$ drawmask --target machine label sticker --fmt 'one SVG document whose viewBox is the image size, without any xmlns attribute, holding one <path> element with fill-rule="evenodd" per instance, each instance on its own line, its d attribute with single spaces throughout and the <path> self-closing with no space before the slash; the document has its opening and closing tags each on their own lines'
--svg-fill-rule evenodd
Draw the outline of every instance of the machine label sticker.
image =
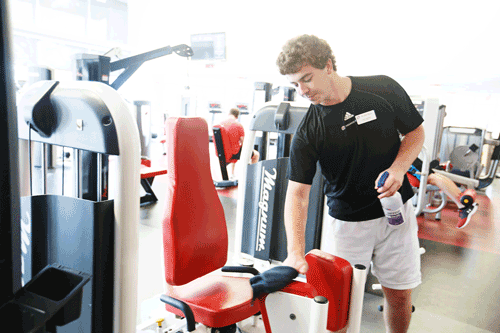
<svg viewBox="0 0 500 333">
<path fill-rule="evenodd" d="M 258 229 L 256 247 L 256 251 L 261 251 L 265 250 L 266 237 L 267 235 L 268 213 L 270 193 L 275 187 L 275 181 L 277 176 L 277 172 L 276 168 L 273 168 L 274 175 L 272 174 L 263 167 L 261 172 L 265 175 L 262 179 L 261 188 L 260 198 L 258 206 L 259 206 L 258 221 Z"/>
<path fill-rule="evenodd" d="M 366 112 L 356 116 L 356 120 L 359 126 L 360 125 L 377 119 L 374 109 L 370 111 Z"/>
</svg>

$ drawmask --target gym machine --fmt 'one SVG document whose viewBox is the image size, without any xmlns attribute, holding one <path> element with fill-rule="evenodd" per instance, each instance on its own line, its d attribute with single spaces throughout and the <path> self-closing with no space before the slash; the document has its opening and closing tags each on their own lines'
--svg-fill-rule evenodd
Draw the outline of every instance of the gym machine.
<svg viewBox="0 0 500 333">
<path fill-rule="evenodd" d="M 50 332 L 51 328 L 57 325 L 63 326 L 79 317 L 81 310 L 81 291 L 84 285 L 88 282 L 89 276 L 81 272 L 75 271 L 58 264 L 47 266 L 27 284 L 23 285 L 21 278 L 22 265 L 21 254 L 23 249 L 21 245 L 20 204 L 18 133 L 17 127 L 15 90 L 12 66 L 10 25 L 8 19 L 8 3 L 0 2 L 0 31 L 3 38 L 0 47 L 0 92 L 4 98 L 0 99 L 2 120 L 0 123 L 1 133 L 0 145 L 4 154 L 1 166 L 2 176 L 0 182 L 2 189 L 0 202 L 2 214 L 0 222 L 0 316 L 7 330 L 11 332 L 26 332 L 41 333 Z"/>
<path fill-rule="evenodd" d="M 215 190 L 209 168 L 208 126 L 205 119 L 198 117 L 168 119 L 168 135 L 169 181 L 163 223 L 164 231 L 165 275 L 166 283 L 165 294 L 160 297 L 166 305 L 166 311 L 182 317 L 181 324 L 169 322 L 168 332 L 208 332 L 239 333 L 235 324 L 261 314 L 266 333 L 285 333 L 324 333 L 341 329 L 349 324 L 350 332 L 359 332 L 360 317 L 364 286 L 365 268 L 360 266 L 352 267 L 346 260 L 336 257 L 325 259 L 318 250 L 308 253 L 306 259 L 310 266 L 305 281 L 294 280 L 298 273 L 290 267 L 274 267 L 262 273 L 252 267 L 226 266 L 228 250 L 227 225 L 219 197 Z M 246 273 L 254 274 L 252 278 L 242 275 Z M 196 230 L 211 230 L 211 232 L 196 232 Z M 141 329 L 155 329 L 150 326 Z"/>
<path fill-rule="evenodd" d="M 273 89 L 271 83 L 263 82 L 255 82 L 254 89 L 252 107 L 253 105 L 252 114 L 255 114 L 259 110 L 267 103 L 271 102 L 274 96 L 278 96 L 278 103 L 282 101 L 287 102 L 291 102 L 295 100 L 296 92 L 295 88 L 289 87 L 279 86 Z M 263 160 L 267 159 L 267 153 L 270 142 L 274 141 L 269 138 L 269 133 L 259 131 L 255 138 L 255 143 L 256 149 L 259 153 L 260 159 Z M 282 144 L 287 141 L 281 140 Z"/>
<path fill-rule="evenodd" d="M 188 45 L 181 44 L 173 47 L 169 46 L 151 51 L 127 58 L 111 62 L 111 58 L 106 56 L 87 54 L 84 53 L 75 55 L 76 63 L 76 79 L 86 81 L 96 81 L 108 84 L 113 88 L 117 90 L 135 73 L 144 62 L 174 53 L 183 57 L 192 57 L 193 51 Z M 111 84 L 109 83 L 110 73 L 123 69 L 124 70 Z"/>
<path fill-rule="evenodd" d="M 209 110 L 208 112 L 212 114 L 211 120 L 211 124 L 212 128 L 215 124 L 215 120 L 217 114 L 218 115 L 222 114 L 222 107 L 220 102 L 210 102 L 209 105 Z"/>
<path fill-rule="evenodd" d="M 236 160 L 232 160 L 226 157 L 232 153 L 228 150 L 225 149 L 230 147 L 228 146 L 229 140 L 227 130 L 224 126 L 218 125 L 212 126 L 213 137 L 213 141 L 215 146 L 220 168 L 221 170 L 222 180 L 218 180 L 214 181 L 214 185 L 218 188 L 224 188 L 238 186 L 238 182 L 235 178 L 230 180 L 228 175 L 227 168 L 227 164 L 232 162 L 236 164 Z M 226 145 L 223 144 L 226 142 Z"/>
<path fill-rule="evenodd" d="M 475 164 L 474 170 L 474 175 L 467 177 L 440 170 L 434 170 L 435 172 L 443 174 L 456 182 L 464 185 L 468 188 L 479 188 L 479 175 L 475 174 L 479 169 L 476 164 L 481 155 L 482 143 L 484 141 L 485 131 L 480 129 L 449 127 L 443 127 L 444 119 L 446 115 L 446 105 L 439 105 L 439 99 L 434 97 L 426 98 L 419 96 L 411 96 L 413 103 L 424 119 L 423 125 L 426 135 L 424 145 L 427 149 L 429 161 L 437 159 L 444 163 L 450 160 L 451 153 L 457 146 L 462 145 L 455 153 L 455 163 L 457 168 L 462 169 L 469 169 L 469 165 Z M 424 209 L 424 212 L 435 213 L 439 212 L 445 204 L 443 204 L 436 209 Z M 475 143 L 480 149 L 478 152 L 474 151 L 469 151 L 469 147 Z M 483 183 L 488 184 L 489 180 Z M 434 187 L 434 191 L 439 190 Z M 445 196 L 442 196 L 443 201 Z"/>
<path fill-rule="evenodd" d="M 264 139 L 267 133 L 278 133 L 276 159 L 266 159 L 252 165 L 242 164 L 238 172 L 240 176 L 239 182 L 247 185 L 245 190 L 238 192 L 235 233 L 236 237 L 235 252 L 235 261 L 248 266 L 254 266 L 258 269 L 263 270 L 286 259 L 286 234 L 283 222 L 284 212 L 284 205 L 287 183 L 285 176 L 291 138 L 309 107 L 299 106 L 289 102 L 282 102 L 278 104 L 270 102 L 253 114 L 251 121 L 245 130 L 246 134 L 241 153 L 241 160 L 249 160 L 252 151 L 256 133 L 262 130 Z M 318 164 L 317 172 L 314 178 L 310 194 L 310 203 L 308 207 L 307 228 L 305 237 L 306 245 L 306 253 L 313 249 L 321 249 L 321 232 L 326 205 L 323 193 L 323 178 Z M 349 318 L 349 332 L 357 332 L 355 322 L 360 323 L 361 317 L 359 312 L 359 318 Z M 363 292 L 361 291 L 356 306 L 362 307 Z M 367 277 L 363 271 L 363 288 Z M 268 142 L 262 142 L 262 146 L 266 146 Z M 354 310 L 351 315 L 356 315 Z"/>
<path fill-rule="evenodd" d="M 191 57 L 194 51 L 187 45 L 181 44 L 173 47 L 168 46 L 158 49 L 112 62 L 110 57 L 83 53 L 75 55 L 76 65 L 76 80 L 81 81 L 95 81 L 105 83 L 117 90 L 137 71 L 144 62 L 174 53 L 182 57 Z M 82 157 L 85 168 L 83 175 L 83 198 L 93 200 L 97 200 L 97 192 L 106 193 L 108 175 L 106 171 L 108 167 L 103 160 L 104 165 L 97 165 L 98 163 L 96 155 L 89 152 L 84 152 Z M 102 189 L 96 189 L 91 179 L 97 179 L 97 167 L 104 170 L 102 177 L 103 180 Z M 109 82 L 111 73 L 119 70 L 123 70 L 115 80 L 111 83 Z M 103 200 L 108 199 L 104 195 Z"/>
<path fill-rule="evenodd" d="M 417 96 L 410 96 L 417 110 L 424 120 L 423 124 L 426 135 L 423 147 L 419 157 L 423 162 L 423 168 L 419 174 L 420 180 L 420 184 L 418 188 L 414 188 L 415 195 L 412 200 L 415 207 L 415 212 L 417 216 L 423 213 L 437 213 L 436 218 L 440 218 L 440 212 L 446 203 L 446 195 L 437 187 L 426 183 L 429 172 L 429 165 L 430 161 L 437 159 L 439 154 L 439 150 L 442 138 L 444 118 L 446 117 L 446 105 L 439 105 L 439 99 L 435 97 L 425 98 Z M 441 197 L 441 204 L 437 207 L 432 207 L 428 202 L 435 196 Z"/>
<path fill-rule="evenodd" d="M 417 109 L 421 114 L 424 120 L 423 124 L 426 135 L 424 144 L 427 148 L 428 155 L 431 160 L 437 159 L 439 155 L 439 151 L 442 138 L 444 119 L 446 115 L 446 105 L 439 105 L 439 98 L 431 97 L 425 99 L 415 96 L 410 96 Z"/>
<path fill-rule="evenodd" d="M 484 139 L 485 129 L 445 127 L 445 132 L 447 140 L 443 140 L 443 148 L 450 145 L 448 159 L 453 168 L 448 172 L 440 170 L 433 170 L 446 176 L 456 183 L 464 186 L 469 189 L 474 189 L 481 190 L 486 188 L 492 183 L 496 176 L 500 154 L 499 148 L 500 142 L 500 137 L 497 139 Z M 485 143 L 494 147 L 489 162 L 489 167 L 484 176 L 481 175 L 484 166 L 481 164 L 482 148 Z M 446 150 L 443 149 L 441 156 L 446 156 Z M 456 137 L 451 140 L 448 137 Z"/>
<path fill-rule="evenodd" d="M 47 67 L 41 66 L 31 66 L 28 70 L 28 86 L 36 82 L 43 80 L 53 80 L 53 70 Z M 43 146 L 37 143 L 34 148 L 35 150 L 35 161 L 34 163 L 35 167 L 40 168 L 42 167 L 42 154 L 46 153 L 43 158 L 47 158 L 47 164 L 49 168 L 53 168 L 55 165 L 56 159 L 54 155 L 52 147 L 50 146 L 43 147 Z"/>
<path fill-rule="evenodd" d="M 136 115 L 139 132 L 141 145 L 141 157 L 145 158 L 149 158 L 150 152 L 151 131 L 151 102 L 147 101 L 134 101 L 133 103 L 136 109 Z"/>
<path fill-rule="evenodd" d="M 241 175 L 240 182 L 247 185 L 244 190 L 239 192 L 236 221 L 236 235 L 241 235 L 241 241 L 239 245 L 240 238 L 236 237 L 237 241 L 236 248 L 249 255 L 258 259 L 283 261 L 286 257 L 286 237 L 284 225 L 277 221 L 283 221 L 283 213 L 287 181 L 285 177 L 288 160 L 291 138 L 300 122 L 307 111 L 307 108 L 293 106 L 289 103 L 283 102 L 278 105 L 269 103 L 255 113 L 246 132 L 241 155 L 241 160 L 249 160 L 251 151 L 257 130 L 266 133 L 277 133 L 277 159 L 264 159 L 253 165 L 240 165 L 244 169 L 237 172 Z M 323 182 L 319 166 L 311 188 L 310 197 L 311 203 L 309 204 L 306 237 L 306 252 L 312 249 L 320 249 L 321 229 L 323 215 L 323 210 L 317 207 L 324 207 Z M 263 140 L 260 145 L 267 147 L 267 142 Z M 263 139 L 267 138 L 267 135 L 263 135 Z"/>
<path fill-rule="evenodd" d="M 0 48 L 0 72 L 3 78 L 0 82 L 1 100 L 1 113 L 3 117 L 1 124 L 3 136 L 0 141 L 4 154 L 2 166 L 2 210 L 2 218 L 0 222 L 0 267 L 1 273 L 0 316 L 9 332 L 40 333 L 61 331 L 79 321 L 87 310 L 89 305 L 85 299 L 85 287 L 91 278 L 90 274 L 68 266 L 64 261 L 70 257 L 70 253 L 60 253 L 55 262 L 49 263 L 38 272 L 33 272 L 33 277 L 24 284 L 21 277 L 23 269 L 22 253 L 27 251 L 28 242 L 22 229 L 20 219 L 23 211 L 21 193 L 23 189 L 19 182 L 28 172 L 20 154 L 19 148 L 26 153 L 28 146 L 26 140 L 19 140 L 21 129 L 26 127 L 25 118 L 41 132 L 33 132 L 33 137 L 42 142 L 58 139 L 68 139 L 67 135 L 56 135 L 64 126 L 75 127 L 74 121 L 69 124 L 65 106 L 57 103 L 57 117 L 49 117 L 55 113 L 48 112 L 49 120 L 57 119 L 56 123 L 48 121 L 44 116 L 51 103 L 49 93 L 55 91 L 54 82 L 42 81 L 34 86 L 24 96 L 19 110 L 26 111 L 17 113 L 11 62 L 10 33 L 8 19 L 8 3 L 0 2 L 0 28 L 3 38 Z M 113 291 L 115 295 L 125 306 L 115 302 L 118 316 L 102 319 L 110 323 L 115 319 L 115 332 L 135 332 L 135 308 L 131 312 L 125 311 L 136 303 L 135 293 L 134 268 L 129 262 L 135 262 L 133 255 L 122 261 L 130 253 L 117 246 L 115 250 L 115 264 L 122 269 L 114 273 L 115 280 L 120 287 Z M 91 95 L 94 102 L 106 100 L 106 104 L 98 103 L 94 106 L 101 110 L 109 105 L 113 121 L 119 126 L 116 133 L 119 146 L 123 144 L 134 146 L 138 145 L 138 138 L 135 123 L 126 116 L 117 115 L 115 111 L 121 111 L 126 105 L 115 92 L 110 92 L 95 86 L 79 86 L 66 90 L 68 99 L 81 106 L 85 104 L 80 95 Z M 129 225 L 137 226 L 137 220 L 132 225 L 127 218 L 139 217 L 137 205 L 129 205 L 135 196 L 138 201 L 138 191 L 133 191 L 133 187 L 128 187 L 129 193 L 117 192 L 115 203 L 124 206 L 115 210 L 115 220 L 120 226 L 116 233 L 119 241 L 126 241 L 128 247 L 133 250 L 135 230 L 128 230 Z M 137 186 L 133 179 L 138 170 L 134 167 L 138 152 L 134 149 L 127 149 L 125 153 L 121 153 L 118 158 L 118 173 L 128 185 Z M 56 240 L 45 235 L 46 240 L 53 242 L 47 248 L 52 254 L 58 251 Z M 44 253 L 33 253 L 33 263 L 43 263 Z M 34 104 L 34 108 L 29 108 L 30 102 L 40 101 L 40 97 L 44 102 Z M 62 238 L 71 238 L 72 233 L 64 233 Z M 40 206 L 36 209 L 44 211 L 48 206 Z M 77 140 L 79 136 L 76 132 L 72 140 Z M 32 203 L 40 203 L 33 196 Z M 70 215 L 74 213 L 71 209 L 65 211 Z M 100 332 L 113 330 L 95 330 Z M 113 289 L 113 284 L 106 286 Z"/>
<path fill-rule="evenodd" d="M 209 102 L 209 113 L 212 113 L 211 124 L 212 131 L 209 134 L 209 141 L 214 143 L 216 149 L 216 153 L 218 158 L 221 171 L 222 180 L 218 180 L 214 181 L 214 185 L 218 188 L 222 188 L 233 187 L 238 185 L 238 180 L 230 180 L 228 174 L 227 169 L 227 165 L 231 159 L 227 157 L 230 153 L 228 145 L 224 146 L 224 142 L 229 142 L 228 136 L 227 132 L 225 128 L 215 123 L 215 118 L 216 114 L 222 114 L 222 110 L 221 103 L 217 102 Z"/>
<path fill-rule="evenodd" d="M 227 157 L 228 152 L 225 151 L 224 144 L 227 140 L 227 134 L 225 133 L 225 129 L 217 125 L 212 125 L 213 139 L 215 145 L 223 179 L 222 181 L 214 181 L 215 186 L 221 188 L 232 187 L 238 185 L 238 180 L 229 180 L 226 166 L 229 160 Z M 255 106 L 256 96 L 259 96 L 256 100 L 263 100 L 259 95 L 261 90 L 264 94 L 263 99 L 264 103 L 270 102 L 274 95 L 282 96 L 282 100 L 289 102 L 294 101 L 296 93 L 295 89 L 291 87 L 283 87 L 279 86 L 273 89 L 272 88 L 272 84 L 263 82 L 256 82 L 254 86 L 253 106 L 255 111 Z M 269 144 L 271 141 L 268 136 L 268 132 L 262 132 L 262 136 L 257 139 L 256 149 L 259 153 L 262 159 L 266 159 Z M 291 137 L 289 134 L 279 133 L 278 136 L 281 137 L 277 140 L 278 144 L 283 144 L 284 146 L 277 147 L 282 156 L 288 151 Z M 238 107 L 242 113 L 239 116 L 248 114 L 248 106 L 240 104 Z M 211 102 L 210 107 L 217 106 L 217 109 L 211 109 L 210 112 L 220 112 L 220 104 L 212 103 Z M 212 117 L 212 124 L 214 119 Z"/>
<path fill-rule="evenodd" d="M 246 103 L 237 103 L 236 106 L 240 112 L 240 114 L 238 120 L 242 121 L 241 120 L 241 117 L 249 114 L 248 108 L 248 104 Z"/>
<path fill-rule="evenodd" d="M 76 158 L 81 161 L 82 152 L 91 152 L 96 155 L 98 176 L 103 173 L 99 167 L 104 160 L 109 167 L 110 181 L 108 200 L 101 200 L 103 193 L 98 193 L 97 200 L 88 200 L 83 198 L 81 179 L 82 166 L 81 162 L 74 165 L 75 196 L 51 194 L 21 196 L 23 281 L 29 286 L 31 277 L 43 273 L 43 267 L 58 264 L 83 273 L 90 279 L 81 296 L 81 316 L 61 328 L 57 322 L 46 332 L 135 332 L 137 308 L 137 281 L 138 223 L 139 219 L 140 143 L 137 125 L 126 103 L 112 87 L 99 82 L 77 82 L 40 81 L 31 86 L 20 99 L 17 118 L 20 150 L 22 193 L 31 192 L 25 179 L 31 180 L 30 146 L 32 141 L 74 149 Z M 102 178 L 96 177 L 97 189 L 101 189 Z M 42 188 L 47 188 L 47 178 L 42 178 Z"/>
</svg>

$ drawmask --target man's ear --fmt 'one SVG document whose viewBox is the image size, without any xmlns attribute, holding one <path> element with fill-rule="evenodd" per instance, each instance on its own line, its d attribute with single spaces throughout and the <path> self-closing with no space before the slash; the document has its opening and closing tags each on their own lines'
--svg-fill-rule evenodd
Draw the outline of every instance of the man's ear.
<svg viewBox="0 0 500 333">
<path fill-rule="evenodd" d="M 333 71 L 333 67 L 332 60 L 329 58 L 327 61 L 325 68 L 327 69 L 327 74 L 331 74 Z"/>
</svg>

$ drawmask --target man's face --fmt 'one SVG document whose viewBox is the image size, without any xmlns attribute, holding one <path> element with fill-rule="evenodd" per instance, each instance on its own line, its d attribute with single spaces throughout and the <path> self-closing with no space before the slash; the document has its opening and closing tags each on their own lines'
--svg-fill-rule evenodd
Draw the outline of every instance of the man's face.
<svg viewBox="0 0 500 333">
<path fill-rule="evenodd" d="M 285 75 L 292 85 L 296 87 L 300 95 L 310 100 L 311 104 L 324 104 L 326 101 L 331 100 L 333 94 L 332 85 L 329 75 L 331 71 L 330 61 L 324 69 L 318 69 L 307 64 L 302 67 L 297 73 Z"/>
</svg>

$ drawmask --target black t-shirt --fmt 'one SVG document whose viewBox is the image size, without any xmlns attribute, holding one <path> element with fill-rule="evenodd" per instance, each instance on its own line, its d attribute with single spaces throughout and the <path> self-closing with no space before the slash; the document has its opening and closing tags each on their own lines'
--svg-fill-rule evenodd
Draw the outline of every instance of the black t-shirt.
<svg viewBox="0 0 500 333">
<path fill-rule="evenodd" d="M 352 87 L 350 94 L 342 103 L 330 106 L 311 105 L 293 137 L 287 174 L 287 178 L 300 183 L 312 184 L 318 160 L 325 180 L 324 194 L 326 193 L 330 216 L 345 221 L 363 221 L 382 217 L 383 213 L 377 192 L 374 188 L 376 179 L 380 173 L 391 166 L 397 155 L 401 143 L 400 134 L 405 135 L 418 127 L 423 120 L 405 91 L 397 82 L 386 76 L 373 76 L 369 77 L 351 77 Z M 406 176 L 400 191 L 405 202 L 414 195 Z"/>
</svg>

